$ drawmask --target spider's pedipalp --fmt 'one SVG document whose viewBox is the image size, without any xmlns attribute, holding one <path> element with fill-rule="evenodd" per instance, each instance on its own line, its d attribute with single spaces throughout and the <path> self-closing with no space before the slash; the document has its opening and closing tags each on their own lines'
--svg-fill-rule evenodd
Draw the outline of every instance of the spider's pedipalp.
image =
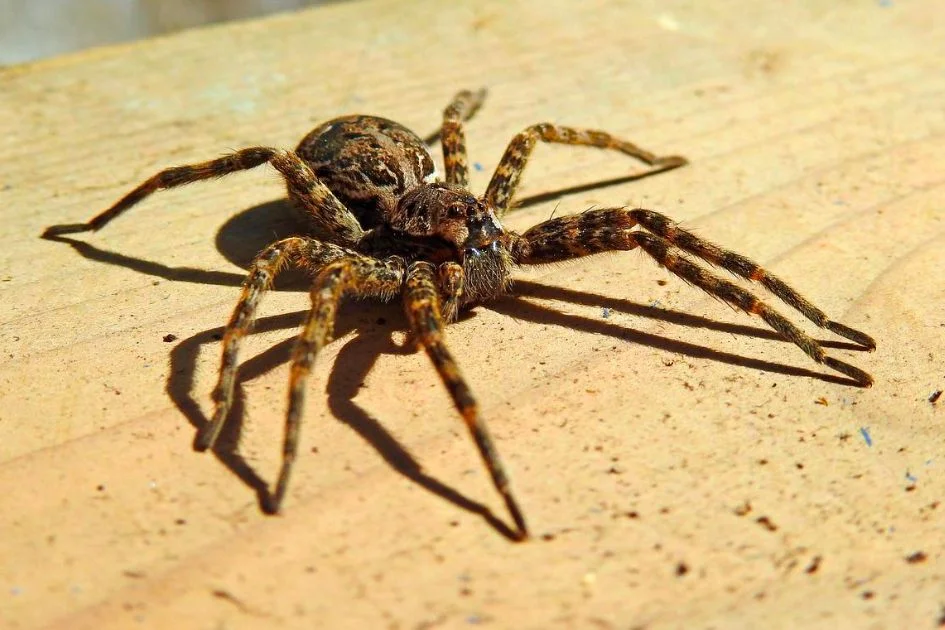
<svg viewBox="0 0 945 630">
<path fill-rule="evenodd" d="M 319 268 L 333 261 L 353 253 L 338 246 L 303 237 L 292 237 L 273 243 L 256 256 L 250 267 L 249 273 L 243 285 L 241 296 L 225 329 L 222 346 L 222 358 L 218 382 L 213 395 L 215 406 L 214 414 L 209 424 L 203 429 L 195 445 L 200 450 L 211 448 L 217 439 L 231 407 L 238 364 L 238 353 L 241 340 L 249 331 L 255 318 L 259 303 L 264 293 L 270 288 L 274 278 L 287 262 L 295 262 L 298 266 Z"/>
<path fill-rule="evenodd" d="M 278 512 L 285 494 L 296 454 L 304 396 L 304 386 L 318 352 L 332 340 L 337 311 L 342 298 L 347 294 L 389 300 L 401 290 L 404 273 L 404 261 L 397 256 L 381 260 L 351 253 L 325 266 L 315 279 L 311 291 L 312 306 L 293 351 L 283 449 L 283 460 L 276 486 L 265 507 L 270 514 Z"/>
<path fill-rule="evenodd" d="M 461 264 L 453 262 L 446 262 L 439 265 L 437 272 L 439 289 L 442 296 L 441 313 L 443 321 L 449 323 L 455 321 L 458 316 L 460 305 L 465 289 L 465 273 Z"/>
<path fill-rule="evenodd" d="M 650 166 L 654 166 L 666 170 L 687 164 L 686 158 L 679 156 L 658 156 L 628 141 L 623 140 L 603 131 L 572 128 L 548 123 L 540 123 L 531 126 L 519 133 L 511 140 L 492 177 L 483 198 L 494 208 L 497 215 L 501 217 L 511 206 L 512 200 L 526 164 L 536 144 L 539 140 L 549 143 L 583 146 L 615 150 L 635 158 Z"/>
<path fill-rule="evenodd" d="M 453 100 L 444 110 L 441 131 L 441 141 L 444 159 L 445 179 L 447 183 L 464 187 L 468 186 L 468 160 L 463 126 L 463 122 L 469 120 L 481 106 L 486 96 L 486 90 L 483 88 L 475 92 L 464 90 L 456 94 Z"/>
<path fill-rule="evenodd" d="M 638 223 L 635 212 L 621 207 L 588 211 L 582 214 L 550 219 L 531 228 L 514 242 L 512 250 L 518 262 L 524 264 L 538 264 L 559 261 L 607 251 L 641 248 L 655 260 L 677 276 L 744 312 L 757 315 L 785 338 L 794 343 L 813 359 L 854 379 L 859 385 L 867 387 L 872 384 L 872 377 L 865 372 L 838 360 L 827 356 L 820 344 L 747 290 L 710 272 L 686 258 L 670 239 L 647 232 L 630 230 Z"/>
<path fill-rule="evenodd" d="M 290 197 L 303 209 L 306 220 L 310 223 L 313 234 L 327 241 L 349 246 L 354 245 L 363 232 L 357 220 L 324 184 L 320 182 L 311 169 L 298 155 L 290 151 L 265 147 L 249 147 L 209 161 L 164 169 L 128 193 L 112 206 L 85 223 L 66 224 L 51 226 L 44 231 L 43 238 L 86 231 L 96 231 L 127 210 L 158 190 L 168 189 L 203 180 L 221 177 L 231 173 L 254 168 L 268 162 L 281 173 L 287 185 Z"/>
<path fill-rule="evenodd" d="M 404 297 L 405 310 L 412 330 L 434 365 L 470 432 L 496 488 L 503 498 L 518 531 L 521 540 L 529 536 L 523 514 L 512 494 L 508 478 L 485 422 L 479 415 L 477 404 L 456 362 L 445 345 L 436 281 L 436 270 L 432 264 L 424 261 L 416 261 L 408 267 Z"/>
</svg>

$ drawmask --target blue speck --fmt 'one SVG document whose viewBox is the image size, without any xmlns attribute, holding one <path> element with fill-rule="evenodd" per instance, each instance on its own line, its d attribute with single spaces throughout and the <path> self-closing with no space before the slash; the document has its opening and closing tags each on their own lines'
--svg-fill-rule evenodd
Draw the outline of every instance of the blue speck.
<svg viewBox="0 0 945 630">
<path fill-rule="evenodd" d="M 608 319 L 610 317 L 611 311 L 609 308 L 605 307 L 603 308 L 602 309 L 602 316 L 604 319 Z"/>
<path fill-rule="evenodd" d="M 905 477 L 909 482 L 914 483 L 917 481 L 917 477 L 911 474 L 911 472 L 907 470 L 905 474 Z"/>
<path fill-rule="evenodd" d="M 481 623 L 483 618 L 478 615 L 475 614 L 468 616 L 466 620 L 469 624 L 477 625 Z"/>
<path fill-rule="evenodd" d="M 484 170 L 484 168 L 482 164 L 478 162 L 474 162 L 473 165 L 474 169 L 478 172 L 480 172 Z"/>
<path fill-rule="evenodd" d="M 871 447 L 873 443 L 869 431 L 868 427 L 861 427 L 860 432 L 863 437 L 865 442 L 868 447 Z"/>
<path fill-rule="evenodd" d="M 880 7 L 891 7 L 893 3 L 892 0 L 879 0 L 878 4 L 879 4 Z"/>
<path fill-rule="evenodd" d="M 15 596 L 22 594 L 22 590 L 19 586 L 15 586 L 10 589 L 10 593 Z"/>
</svg>

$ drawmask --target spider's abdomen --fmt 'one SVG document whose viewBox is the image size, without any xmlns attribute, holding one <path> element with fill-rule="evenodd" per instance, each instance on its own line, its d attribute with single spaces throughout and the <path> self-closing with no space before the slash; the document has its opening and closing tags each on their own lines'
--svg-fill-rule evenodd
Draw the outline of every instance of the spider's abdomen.
<svg viewBox="0 0 945 630">
<path fill-rule="evenodd" d="M 302 140 L 296 151 L 313 169 L 318 177 L 355 215 L 366 230 L 385 223 L 402 195 L 422 183 L 435 181 L 436 175 L 434 163 L 422 140 L 414 133 L 400 124 L 383 118 L 363 115 L 352 115 L 333 119 L 317 127 Z"/>
</svg>

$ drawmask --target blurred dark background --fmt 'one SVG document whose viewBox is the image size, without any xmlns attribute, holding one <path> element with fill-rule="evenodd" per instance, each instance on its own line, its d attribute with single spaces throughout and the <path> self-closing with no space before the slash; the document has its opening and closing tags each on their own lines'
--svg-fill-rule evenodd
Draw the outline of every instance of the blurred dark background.
<svg viewBox="0 0 945 630">
<path fill-rule="evenodd" d="M 278 12 L 291 11 L 311 6 L 334 3 L 344 0 L 0 0 L 0 65 L 15 64 L 100 45 L 134 40 L 208 24 L 250 18 Z"/>
</svg>

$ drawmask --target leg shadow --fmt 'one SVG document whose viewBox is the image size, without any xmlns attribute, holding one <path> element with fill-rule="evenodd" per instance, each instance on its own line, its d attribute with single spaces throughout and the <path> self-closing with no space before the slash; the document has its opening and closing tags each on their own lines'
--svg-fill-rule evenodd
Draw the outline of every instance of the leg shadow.
<svg viewBox="0 0 945 630">
<path fill-rule="evenodd" d="M 771 328 L 715 321 L 701 316 L 674 310 L 646 306 L 624 299 L 611 297 L 559 287 L 544 285 L 526 280 L 516 280 L 513 286 L 514 294 L 519 297 L 531 297 L 542 299 L 564 301 L 576 304 L 601 307 L 635 316 L 661 320 L 675 325 L 723 332 L 735 335 L 751 336 L 761 339 L 790 343 Z M 818 343 L 825 348 L 869 352 L 863 346 L 845 341 L 817 339 Z"/>
<path fill-rule="evenodd" d="M 458 507 L 480 517 L 499 533 L 510 540 L 517 540 L 516 534 L 486 507 L 427 474 L 416 459 L 374 418 L 352 400 L 380 354 L 405 354 L 412 351 L 394 344 L 388 331 L 379 332 L 376 324 L 364 322 L 363 305 L 349 302 L 341 309 L 336 326 L 336 336 L 341 337 L 355 330 L 356 336 L 342 347 L 328 380 L 328 405 L 333 415 L 354 430 L 377 451 L 389 466 L 423 488 Z M 295 341 L 295 334 L 241 364 L 234 394 L 234 402 L 221 434 L 212 451 L 219 461 L 256 493 L 261 510 L 269 501 L 271 493 L 269 485 L 238 452 L 245 412 L 243 383 L 258 377 L 289 361 Z M 203 346 L 217 343 L 222 338 L 223 327 L 199 333 L 179 343 L 171 352 L 171 370 L 165 390 L 199 435 L 210 422 L 193 396 L 194 376 L 198 356 Z M 255 331 L 298 330 L 307 312 L 299 311 L 293 313 L 261 318 L 255 326 Z M 372 319 L 400 321 L 399 305 L 380 305 L 372 314 Z"/>
<path fill-rule="evenodd" d="M 860 387 L 858 383 L 851 379 L 758 359 L 748 358 L 698 345 L 638 331 L 615 323 L 562 313 L 553 309 L 513 297 L 507 297 L 490 303 L 485 306 L 495 312 L 519 319 L 538 323 L 551 324 L 594 334 L 603 335 L 669 352 L 697 358 L 701 358 L 761 371 L 812 378 L 831 383 Z M 525 294 L 556 299 L 578 298 L 577 303 L 599 305 L 603 302 L 611 305 L 615 310 L 628 312 L 635 315 L 695 327 L 781 340 L 776 333 L 752 327 L 715 322 L 702 317 L 640 305 L 624 300 L 616 300 L 570 290 L 544 286 L 527 282 L 517 282 L 515 286 L 520 289 L 524 284 Z"/>
<path fill-rule="evenodd" d="M 494 515 L 488 507 L 471 499 L 427 474 L 417 460 L 374 418 L 358 405 L 353 400 L 379 354 L 377 340 L 371 339 L 371 334 L 357 337 L 342 348 L 328 384 L 329 407 L 335 416 L 353 429 L 379 453 L 392 468 L 421 487 L 460 508 L 480 517 L 494 529 L 512 542 L 519 539 L 516 533 Z M 406 354 L 412 350 L 394 345 L 388 333 L 384 339 L 382 351 L 391 354 Z M 345 366 L 343 372 L 338 366 Z"/>
</svg>

